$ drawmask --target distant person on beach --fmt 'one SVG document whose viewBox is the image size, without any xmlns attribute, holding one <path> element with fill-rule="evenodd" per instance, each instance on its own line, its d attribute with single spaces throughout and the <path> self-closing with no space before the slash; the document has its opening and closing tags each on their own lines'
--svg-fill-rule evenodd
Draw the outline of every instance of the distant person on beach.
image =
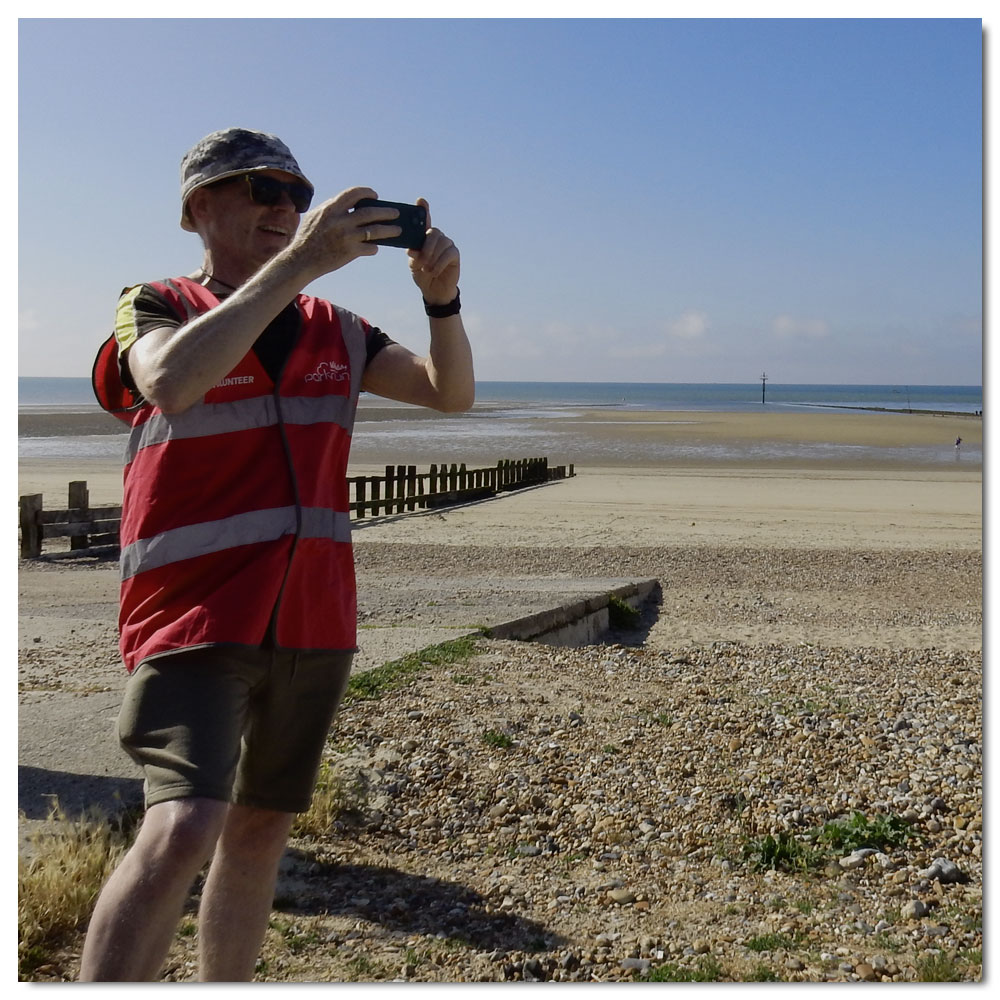
<svg viewBox="0 0 1000 1000">
<path fill-rule="evenodd" d="M 960 450 L 962 442 L 962 438 L 958 437 L 955 442 L 955 448 Z"/>
<path fill-rule="evenodd" d="M 81 962 L 82 981 L 149 981 L 159 974 L 195 877 L 211 858 L 199 913 L 199 978 L 204 981 L 250 981 L 271 911 L 277 872 L 294 816 L 309 806 L 327 732 L 346 686 L 356 645 L 356 599 L 346 472 L 355 409 L 360 390 L 443 411 L 467 410 L 475 397 L 471 351 L 460 315 L 458 249 L 429 219 L 423 247 L 408 249 L 409 268 L 429 319 L 430 353 L 420 358 L 352 312 L 301 292 L 311 281 L 378 252 L 376 241 L 400 236 L 396 208 L 355 207 L 360 199 L 378 197 L 370 188 L 352 187 L 307 213 L 314 190 L 288 148 L 274 135 L 231 127 L 203 138 L 182 158 L 180 226 L 202 238 L 204 263 L 190 275 L 126 288 L 118 304 L 115 335 L 99 352 L 93 382 L 100 401 L 132 426 L 126 459 L 121 537 L 121 652 L 129 674 L 119 721 L 120 743 L 144 769 L 146 814 L 135 843 L 101 892 L 89 928 Z"/>
</svg>

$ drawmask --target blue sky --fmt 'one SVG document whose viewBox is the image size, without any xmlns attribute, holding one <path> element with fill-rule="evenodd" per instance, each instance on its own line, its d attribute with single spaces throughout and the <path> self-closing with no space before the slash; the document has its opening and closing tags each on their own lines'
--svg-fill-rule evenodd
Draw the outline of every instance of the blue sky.
<svg viewBox="0 0 1000 1000">
<path fill-rule="evenodd" d="M 324 199 L 359 183 L 392 200 L 429 199 L 435 223 L 455 239 L 463 254 L 463 311 L 481 379 L 623 381 L 754 381 L 765 369 L 773 382 L 980 383 L 982 374 L 982 27 L 978 20 L 104 20 L 20 20 L 19 32 L 19 373 L 87 377 L 97 345 L 110 331 L 117 295 L 125 285 L 192 271 L 200 261 L 198 238 L 178 228 L 178 167 L 182 153 L 204 134 L 232 124 L 274 131 L 287 142 Z M 308 290 L 355 310 L 416 351 L 426 350 L 426 323 L 401 250 L 384 249 L 310 285 Z"/>
</svg>

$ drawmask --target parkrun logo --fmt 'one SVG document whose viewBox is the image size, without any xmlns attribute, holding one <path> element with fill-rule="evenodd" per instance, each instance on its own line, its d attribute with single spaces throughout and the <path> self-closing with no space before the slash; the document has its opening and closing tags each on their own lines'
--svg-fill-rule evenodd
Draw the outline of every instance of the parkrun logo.
<svg viewBox="0 0 1000 1000">
<path fill-rule="evenodd" d="M 349 378 L 349 365 L 323 361 L 319 363 L 315 372 L 310 373 L 305 375 L 305 382 L 342 381 Z"/>
</svg>

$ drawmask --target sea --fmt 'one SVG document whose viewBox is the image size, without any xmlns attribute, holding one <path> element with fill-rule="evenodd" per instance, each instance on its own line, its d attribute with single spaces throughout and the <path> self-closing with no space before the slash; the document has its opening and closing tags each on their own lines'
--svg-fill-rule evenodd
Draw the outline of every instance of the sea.
<svg viewBox="0 0 1000 1000">
<path fill-rule="evenodd" d="M 537 382 L 477 381 L 477 407 L 472 413 L 416 422 L 408 418 L 407 407 L 363 394 L 360 406 L 400 406 L 399 420 L 359 423 L 355 433 L 355 447 L 390 435 L 421 453 L 435 451 L 449 461 L 462 459 L 462 452 L 477 452 L 503 444 L 503 454 L 513 451 L 542 455 L 541 447 L 562 451 L 567 441 L 559 440 L 558 419 L 584 409 L 607 408 L 624 411 L 821 412 L 830 408 L 970 414 L 983 413 L 983 386 L 860 384 L 687 383 Z M 99 411 L 88 378 L 18 377 L 18 413 L 95 413 Z M 19 457 L 117 457 L 122 453 L 121 434 L 34 437 L 19 434 Z M 931 460 L 950 461 L 955 457 L 948 441 Z M 554 418 L 541 430 L 537 418 Z"/>
<path fill-rule="evenodd" d="M 494 404 L 510 403 L 520 409 L 527 406 L 544 410 L 567 407 L 613 406 L 629 410 L 759 411 L 761 405 L 803 412 L 822 407 L 833 407 L 973 413 L 983 410 L 983 386 L 919 385 L 858 385 L 727 383 L 511 382 L 507 381 L 481 381 L 477 383 L 476 402 Z M 20 412 L 88 412 L 98 409 L 88 378 L 18 377 L 18 403 Z"/>
</svg>

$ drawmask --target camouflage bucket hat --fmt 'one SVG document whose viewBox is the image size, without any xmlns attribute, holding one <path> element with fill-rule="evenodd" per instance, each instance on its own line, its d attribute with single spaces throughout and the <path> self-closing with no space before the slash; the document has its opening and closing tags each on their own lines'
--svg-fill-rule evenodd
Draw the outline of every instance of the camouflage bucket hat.
<svg viewBox="0 0 1000 1000">
<path fill-rule="evenodd" d="M 214 132 L 202 139 L 184 155 L 181 165 L 181 188 L 182 212 L 180 224 L 185 230 L 195 231 L 186 210 L 188 199 L 193 191 L 213 182 L 255 170 L 276 169 L 293 174 L 311 188 L 312 184 L 305 176 L 287 146 L 273 134 L 234 127 Z"/>
</svg>

